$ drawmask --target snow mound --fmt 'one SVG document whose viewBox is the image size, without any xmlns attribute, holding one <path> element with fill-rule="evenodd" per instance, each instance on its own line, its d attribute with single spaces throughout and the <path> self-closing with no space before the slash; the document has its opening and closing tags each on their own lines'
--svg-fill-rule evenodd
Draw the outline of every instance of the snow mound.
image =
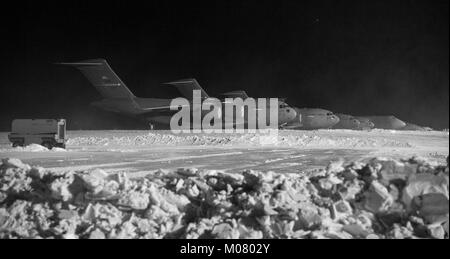
<svg viewBox="0 0 450 259">
<path fill-rule="evenodd" d="M 32 152 L 45 152 L 49 151 L 49 149 L 41 145 L 37 144 L 30 144 L 30 145 L 23 147 L 17 147 L 13 150 L 15 151 Z"/>
<path fill-rule="evenodd" d="M 0 149 L 0 152 L 67 152 L 67 150 L 63 148 L 55 147 L 54 147 L 51 149 L 49 149 L 41 145 L 37 144 L 30 144 L 30 145 L 23 147 L 17 147 L 4 149 Z"/>
<path fill-rule="evenodd" d="M 189 134 L 178 135 L 154 133 L 149 133 L 147 134 L 139 135 L 99 137 L 77 137 L 69 139 L 67 144 L 73 146 L 134 146 L 157 145 L 216 145 L 237 144 L 241 143 L 247 139 L 244 135 L 235 137 L 227 136 L 220 136 L 198 135 Z"/>
<path fill-rule="evenodd" d="M 11 149 L 3 150 L 1 151 L 4 152 L 9 151 L 9 152 L 13 151 L 14 152 L 67 152 L 67 150 L 63 148 L 55 147 L 51 149 L 49 149 L 45 147 L 38 144 L 30 144 L 30 145 L 23 147 L 16 147 Z"/>
<path fill-rule="evenodd" d="M 24 164 L 19 159 L 3 159 L 0 167 L 0 238 L 189 238 L 334 238 L 338 239 L 359 238 L 448 238 L 449 212 L 449 166 L 434 165 L 417 158 L 403 161 L 375 158 L 366 164 L 354 163 L 346 165 L 341 161 L 329 165 L 326 169 L 318 170 L 309 174 L 281 174 L 274 172 L 245 171 L 239 174 L 216 171 L 204 171 L 193 168 L 176 170 L 171 172 L 159 171 L 141 178 L 129 179 L 126 174 L 108 174 L 100 168 L 92 171 L 57 173 Z"/>
<path fill-rule="evenodd" d="M 154 146 L 263 146 L 267 145 L 295 147 L 336 147 L 349 148 L 358 147 L 362 148 L 383 147 L 412 147 L 409 143 L 382 137 L 359 136 L 353 137 L 329 134 L 327 135 L 310 132 L 306 134 L 299 134 L 293 131 L 288 131 L 278 135 L 265 135 L 249 133 L 243 134 L 172 134 L 168 132 L 152 133 L 143 134 L 139 133 L 132 134 L 116 133 L 112 135 L 96 136 L 82 136 L 72 137 L 68 140 L 67 145 L 74 146 L 85 146 L 106 147 L 129 146 L 137 147 Z"/>
<path fill-rule="evenodd" d="M 67 152 L 67 150 L 63 148 L 55 147 L 51 149 L 51 151 L 56 152 Z"/>
</svg>

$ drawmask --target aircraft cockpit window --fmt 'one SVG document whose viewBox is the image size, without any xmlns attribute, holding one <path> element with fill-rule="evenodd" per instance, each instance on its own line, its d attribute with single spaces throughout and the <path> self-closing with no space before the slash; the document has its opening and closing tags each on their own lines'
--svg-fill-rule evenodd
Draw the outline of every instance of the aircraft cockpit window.
<svg viewBox="0 0 450 259">
<path fill-rule="evenodd" d="M 328 114 L 327 112 L 327 116 L 333 116 L 333 113 L 329 112 Z"/>
</svg>

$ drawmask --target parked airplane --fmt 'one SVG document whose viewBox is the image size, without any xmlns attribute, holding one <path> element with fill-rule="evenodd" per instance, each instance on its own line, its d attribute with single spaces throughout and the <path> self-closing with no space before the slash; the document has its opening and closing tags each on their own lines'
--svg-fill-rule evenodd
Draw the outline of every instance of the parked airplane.
<svg viewBox="0 0 450 259">
<path fill-rule="evenodd" d="M 140 98 L 135 96 L 115 73 L 105 59 L 93 59 L 78 62 L 68 63 L 60 63 L 58 64 L 72 66 L 81 71 L 90 82 L 100 93 L 103 99 L 92 103 L 92 105 L 106 111 L 120 114 L 128 116 L 144 121 L 153 125 L 155 123 L 169 126 L 172 116 L 178 111 L 170 109 L 172 99 L 148 98 Z M 185 98 L 192 102 L 193 90 L 199 90 L 201 94 L 201 98 L 205 99 L 209 97 L 195 79 L 188 79 L 167 83 L 167 84 L 175 86 Z M 278 121 L 280 125 L 286 124 L 297 116 L 294 109 L 288 106 L 283 102 L 279 102 L 278 117 Z M 202 111 L 202 118 L 208 112 Z M 222 108 L 222 113 L 226 110 Z"/>
<path fill-rule="evenodd" d="M 432 129 L 428 127 L 424 127 L 414 124 L 410 123 L 406 123 L 406 126 L 402 128 L 401 129 L 401 130 L 408 131 L 431 131 Z"/>
<path fill-rule="evenodd" d="M 283 121 L 288 121 L 288 122 L 280 126 L 281 128 L 286 129 L 302 129 L 306 130 L 321 129 L 326 129 L 330 128 L 339 122 L 339 118 L 330 111 L 322 109 L 310 108 L 298 108 L 294 107 L 296 114 L 295 119 L 289 121 L 287 118 Z M 240 90 L 236 90 L 228 93 L 223 94 L 223 96 L 228 97 L 239 97 L 244 99 L 248 97 L 245 91 Z M 289 106 L 284 100 L 285 99 L 281 99 L 280 105 Z"/>
<path fill-rule="evenodd" d="M 287 104 L 284 100 L 284 98 L 279 98 L 278 109 L 279 109 L 278 118 L 280 127 L 282 127 L 287 124 L 297 119 L 298 115 L 294 109 Z M 245 91 L 241 90 L 235 90 L 237 91 L 233 91 L 221 94 L 219 97 L 223 102 L 227 98 L 240 98 L 244 100 L 245 100 L 249 97 Z"/>
<path fill-rule="evenodd" d="M 333 129 L 351 129 L 355 130 L 360 128 L 361 124 L 361 122 L 353 116 L 345 114 L 337 114 L 335 115 L 339 118 L 339 122 L 337 124 L 333 126 Z"/>
<path fill-rule="evenodd" d="M 374 128 L 380 129 L 384 129 L 399 130 L 405 127 L 406 123 L 400 120 L 394 116 L 361 116 L 359 117 L 364 118 L 369 120 L 374 124 Z"/>
<path fill-rule="evenodd" d="M 375 125 L 371 120 L 367 118 L 355 116 L 357 117 L 355 117 L 360 123 L 359 129 L 362 130 L 370 130 L 374 128 L 375 126 Z"/>
<path fill-rule="evenodd" d="M 288 129 L 302 129 L 307 130 L 324 129 L 328 129 L 339 123 L 339 118 L 330 111 L 322 109 L 314 108 L 299 108 L 293 107 L 297 113 L 296 119 L 289 123 L 283 126 L 283 128 Z"/>
</svg>

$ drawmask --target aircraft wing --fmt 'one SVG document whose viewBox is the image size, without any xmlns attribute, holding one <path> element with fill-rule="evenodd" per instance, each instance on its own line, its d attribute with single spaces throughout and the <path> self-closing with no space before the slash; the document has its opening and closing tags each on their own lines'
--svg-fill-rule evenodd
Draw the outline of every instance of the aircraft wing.
<svg viewBox="0 0 450 259">
<path fill-rule="evenodd" d="M 170 110 L 171 106 L 161 106 L 157 107 L 153 107 L 145 108 L 140 108 L 141 110 L 146 111 L 155 111 L 166 110 Z M 188 106 L 182 106 L 185 107 L 190 107 L 190 105 L 186 105 Z M 178 107 L 180 107 L 179 105 Z"/>
<path fill-rule="evenodd" d="M 158 114 L 173 113 L 177 111 L 178 110 L 170 110 L 171 106 L 158 106 L 156 107 L 149 107 L 147 108 L 143 107 L 139 107 L 138 109 L 138 113 L 139 115 L 150 114 Z"/>
<path fill-rule="evenodd" d="M 280 125 L 281 128 L 284 129 L 301 129 L 304 125 L 301 123 L 288 123 L 284 125 Z"/>
<path fill-rule="evenodd" d="M 164 84 L 175 86 L 183 96 L 189 100 L 193 100 L 193 90 L 200 90 L 201 92 L 201 99 L 205 99 L 210 97 L 208 95 L 206 92 L 200 85 L 197 81 L 196 79 L 182 79 L 184 80 L 180 80 L 166 83 Z"/>
<path fill-rule="evenodd" d="M 161 106 L 159 107 L 144 108 L 140 108 L 141 110 L 146 111 L 157 111 L 166 110 L 170 110 L 170 106 Z"/>
</svg>

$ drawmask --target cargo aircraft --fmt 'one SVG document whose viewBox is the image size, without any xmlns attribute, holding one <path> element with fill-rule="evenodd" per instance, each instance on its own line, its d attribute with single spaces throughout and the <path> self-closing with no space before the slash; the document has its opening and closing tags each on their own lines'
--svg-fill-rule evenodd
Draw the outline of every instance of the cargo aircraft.
<svg viewBox="0 0 450 259">
<path fill-rule="evenodd" d="M 80 71 L 98 91 L 102 97 L 102 100 L 93 102 L 92 105 L 106 111 L 120 114 L 135 118 L 151 125 L 170 125 L 172 116 L 178 112 L 170 107 L 173 99 L 149 98 L 136 97 L 122 81 L 112 69 L 105 59 L 92 59 L 83 61 L 57 64 L 75 67 Z M 194 94 L 194 90 L 199 93 L 202 101 L 205 101 L 211 98 L 195 79 L 185 79 L 167 83 L 165 84 L 176 87 L 183 96 L 192 104 Z M 297 117 L 297 112 L 283 101 L 278 101 L 278 126 L 286 125 Z M 258 116 L 261 110 L 271 110 L 267 101 L 266 106 L 262 107 L 258 103 L 256 107 L 245 109 L 244 113 L 256 112 Z M 242 98 L 236 95 L 220 100 L 221 105 L 225 106 L 229 98 Z M 203 110 L 194 112 L 200 112 L 203 118 L 210 111 Z M 232 124 L 242 123 L 232 119 Z M 226 114 L 225 114 L 221 117 L 225 122 Z M 224 113 L 226 109 L 222 108 L 220 113 Z M 269 116 L 264 116 L 268 122 Z M 234 118 L 239 111 L 235 111 Z M 231 126 L 224 123 L 222 126 Z M 243 124 L 248 124 L 245 119 Z M 257 111 L 252 111 L 248 109 L 254 109 Z"/>
</svg>

